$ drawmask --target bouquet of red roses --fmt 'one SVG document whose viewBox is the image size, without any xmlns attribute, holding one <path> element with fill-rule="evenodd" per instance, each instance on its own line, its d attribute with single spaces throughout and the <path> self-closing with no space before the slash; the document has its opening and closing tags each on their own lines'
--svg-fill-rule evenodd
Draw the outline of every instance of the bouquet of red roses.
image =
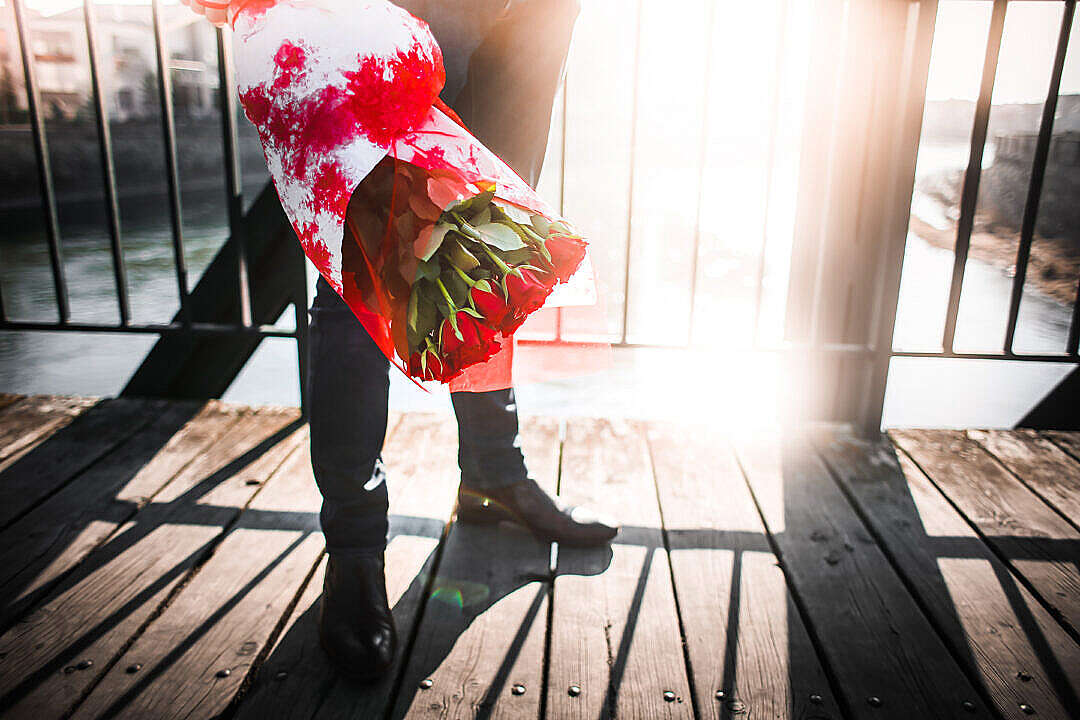
<svg viewBox="0 0 1080 720">
<path fill-rule="evenodd" d="M 496 185 L 467 183 L 449 171 L 432 171 L 386 157 L 358 187 L 348 209 L 346 239 L 355 242 L 369 273 L 354 274 L 369 303 L 388 311 L 395 351 L 410 375 L 418 379 L 449 381 L 469 366 L 487 360 L 500 349 L 500 336 L 509 337 L 531 313 L 541 308 L 558 282 L 567 282 L 584 259 L 587 244 L 562 220 L 551 220 L 496 199 Z"/>
<path fill-rule="evenodd" d="M 227 15 L 235 31 L 236 76 L 245 113 L 258 129 L 269 169 L 284 208 L 309 259 L 351 309 L 387 357 L 414 379 L 446 381 L 456 378 L 470 389 L 508 387 L 513 334 L 531 313 L 548 303 L 556 285 L 567 282 L 561 304 L 592 304 L 596 295 L 585 241 L 496 155 L 477 141 L 438 96 L 446 79 L 440 50 L 426 23 L 385 0 L 251 0 L 229 3 Z M 483 363 L 484 372 L 462 373 Z"/>
</svg>

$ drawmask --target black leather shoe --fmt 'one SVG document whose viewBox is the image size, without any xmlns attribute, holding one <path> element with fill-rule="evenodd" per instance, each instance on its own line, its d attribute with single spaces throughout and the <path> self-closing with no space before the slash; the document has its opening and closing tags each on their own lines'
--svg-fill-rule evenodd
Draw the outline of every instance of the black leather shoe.
<svg viewBox="0 0 1080 720">
<path fill-rule="evenodd" d="M 397 631 L 386 593 L 384 556 L 339 556 L 330 554 L 326 569 L 319 618 L 319 633 L 321 646 L 341 673 L 350 679 L 359 682 L 372 682 L 383 676 L 393 663 L 397 647 Z"/>
<path fill-rule="evenodd" d="M 583 547 L 601 545 L 611 540 L 618 533 L 618 526 L 615 522 L 600 516 L 581 506 L 566 506 L 557 498 L 550 496 L 531 478 L 502 487 L 479 491 L 459 485 L 457 516 L 460 522 L 492 523 L 507 520 L 523 525 L 541 540 L 558 542 L 563 545 Z"/>
</svg>

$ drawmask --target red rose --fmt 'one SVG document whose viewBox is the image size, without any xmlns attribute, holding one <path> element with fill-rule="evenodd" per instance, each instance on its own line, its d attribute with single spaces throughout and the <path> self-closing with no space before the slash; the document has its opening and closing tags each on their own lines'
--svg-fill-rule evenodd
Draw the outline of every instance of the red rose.
<svg viewBox="0 0 1080 720">
<path fill-rule="evenodd" d="M 513 332 L 524 322 L 528 315 L 542 307 L 555 286 L 555 277 L 525 269 L 520 269 L 521 277 L 508 274 L 505 281 L 507 292 L 507 299 L 510 311 L 499 327 L 504 333 L 509 334 Z"/>
<path fill-rule="evenodd" d="M 587 243 L 578 236 L 562 234 L 556 234 L 547 238 L 545 246 L 549 253 L 554 266 L 556 275 L 560 281 L 566 282 L 578 268 L 584 258 Z"/>
<path fill-rule="evenodd" d="M 489 325 L 496 328 L 500 327 L 506 318 L 509 309 L 504 298 L 496 290 L 484 290 L 479 287 L 475 286 L 470 289 L 470 296 L 477 311 L 481 313 Z"/>
<path fill-rule="evenodd" d="M 421 362 L 421 352 L 415 352 L 409 357 L 408 366 L 409 375 L 421 380 L 436 380 L 441 381 L 445 380 L 443 364 L 435 353 L 429 351 L 425 369 Z"/>
<path fill-rule="evenodd" d="M 499 345 L 496 339 L 496 330 L 480 322 L 463 311 L 458 311 L 455 318 L 461 339 L 455 332 L 448 319 L 443 321 L 440 333 L 442 358 L 447 369 L 447 379 L 456 375 L 467 367 L 488 359 L 498 351 Z"/>
</svg>

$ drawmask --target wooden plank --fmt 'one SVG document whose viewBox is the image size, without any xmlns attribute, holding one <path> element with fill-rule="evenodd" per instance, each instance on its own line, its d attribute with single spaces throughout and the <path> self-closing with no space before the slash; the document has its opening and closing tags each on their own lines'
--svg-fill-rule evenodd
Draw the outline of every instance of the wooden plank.
<svg viewBox="0 0 1080 720">
<path fill-rule="evenodd" d="M 239 418 L 238 410 L 211 401 L 201 409 L 197 403 L 171 403 L 153 422 L 43 503 L 0 534 L 0 592 L 4 605 L 0 615 L 3 627 L 20 614 L 56 580 L 71 569 L 126 521 Z"/>
<path fill-rule="evenodd" d="M 124 398 L 103 400 L 73 420 L 0 472 L 0 528 L 8 525 L 147 424 L 165 409 L 164 401 Z"/>
<path fill-rule="evenodd" d="M 208 560 L 152 623 L 143 631 L 74 713 L 73 718 L 161 718 L 218 717 L 228 706 L 323 554 L 323 540 L 317 514 L 322 501 L 312 476 L 306 429 L 299 431 L 299 446 L 268 480 Z M 134 674 L 127 669 L 137 664 L 143 667 Z"/>
<path fill-rule="evenodd" d="M 1080 460 L 1080 432 L 1058 431 L 1044 431 L 1039 434 L 1049 439 L 1068 453 L 1075 459 Z"/>
<path fill-rule="evenodd" d="M 298 411 L 264 408 L 244 414 L 213 446 L 192 463 L 103 545 L 87 556 L 76 571 L 63 580 L 31 614 L 0 637 L 0 709 L 7 708 L 14 717 L 51 717 L 66 712 L 91 688 L 110 663 L 189 575 L 191 570 L 208 557 L 215 544 L 266 479 L 300 440 L 294 429 Z"/>
<path fill-rule="evenodd" d="M 933 481 L 994 549 L 1023 578 L 1074 638 L 1080 638 L 1080 569 L 1076 561 L 1080 533 L 1001 466 L 984 450 L 960 431 L 891 431 L 893 439 Z"/>
<path fill-rule="evenodd" d="M 475 718 L 478 714 L 490 717 L 537 717 L 540 709 L 550 555 L 550 543 L 540 542 L 525 530 L 508 523 L 485 525 L 455 523 L 451 528 L 403 678 L 393 716 L 415 718 Z M 557 482 L 558 424 L 554 420 L 531 420 L 524 422 L 520 432 L 533 476 L 552 494 Z M 417 687 L 426 678 L 432 681 L 431 687 L 422 690 Z M 513 687 L 525 689 L 518 695 Z"/>
<path fill-rule="evenodd" d="M 649 423 L 648 436 L 666 534 L 699 716 L 703 718 L 725 718 L 737 713 L 770 718 L 802 718 L 812 715 L 839 716 L 839 711 L 818 658 L 789 591 L 739 467 L 728 443 L 709 427 Z"/>
<path fill-rule="evenodd" d="M 318 637 L 318 606 L 322 593 L 327 556 L 325 555 L 305 588 L 265 661 L 259 667 L 250 688 L 240 699 L 239 716 L 279 720 L 289 720 L 310 718 L 334 683 L 335 677 L 327 662 Z"/>
<path fill-rule="evenodd" d="M 386 559 L 387 591 L 404 651 L 425 597 L 428 578 L 435 572 L 436 549 L 453 509 L 456 486 L 456 429 L 451 416 L 408 413 L 390 433 L 383 450 L 390 501 L 390 525 Z M 317 643 L 317 607 L 312 606 L 278 643 L 266 661 L 265 668 L 285 668 L 288 676 L 281 680 L 260 673 L 250 697 L 241 701 L 236 717 L 262 719 L 268 717 L 309 718 L 313 717 L 356 718 L 380 717 L 388 710 L 395 679 L 403 666 L 402 652 L 384 680 L 370 685 L 357 685 L 340 678 Z"/>
<path fill-rule="evenodd" d="M 967 435 L 988 450 L 1004 465 L 1045 501 L 1053 507 L 1075 527 L 1080 527 L 1080 463 L 1051 441 L 1030 430 L 1005 431 L 993 430 L 968 430 Z"/>
<path fill-rule="evenodd" d="M 806 442 L 793 438 L 771 437 L 737 442 L 736 452 L 786 572 L 847 711 L 852 718 L 955 719 L 964 702 L 978 702 L 978 695 L 831 477 L 827 469 Z"/>
<path fill-rule="evenodd" d="M 1039 717 L 1066 719 L 1072 717 L 1068 708 L 1080 707 L 1080 649 L 1024 586 L 1015 582 L 1010 573 L 906 454 L 898 456 L 885 438 L 870 443 L 845 436 L 816 439 L 816 445 L 907 582 L 912 587 L 954 653 L 979 680 L 1002 718 L 1028 718 L 1023 706 L 1034 708 Z"/>
<path fill-rule="evenodd" d="M 586 504 L 616 517 L 624 526 L 609 548 L 578 549 L 560 548 L 557 575 L 554 582 L 547 708 L 550 717 L 625 718 L 692 717 L 693 713 L 682 650 L 668 559 L 663 543 L 659 510 L 643 429 L 638 425 L 616 420 L 570 420 L 563 448 L 560 493 L 569 504 Z M 578 695 L 570 691 L 571 685 L 581 689 Z M 673 693 L 671 701 L 665 700 L 665 692 Z"/>
<path fill-rule="evenodd" d="M 24 395 L 9 393 L 0 393 L 0 410 L 2 410 L 8 406 L 25 398 Z M 2 424 L 2 419 L 0 419 L 0 424 Z"/>
<path fill-rule="evenodd" d="M 8 466 L 15 458 L 52 433 L 71 422 L 77 416 L 96 403 L 96 399 L 55 396 L 31 396 L 13 403 L 0 412 L 0 471 Z"/>
</svg>

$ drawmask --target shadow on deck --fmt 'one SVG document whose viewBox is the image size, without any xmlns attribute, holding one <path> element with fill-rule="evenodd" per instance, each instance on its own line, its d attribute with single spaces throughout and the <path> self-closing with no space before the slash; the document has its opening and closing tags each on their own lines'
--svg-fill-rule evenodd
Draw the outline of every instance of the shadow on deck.
<svg viewBox="0 0 1080 720">
<path fill-rule="evenodd" d="M 305 432 L 295 410 L 152 400 L 0 396 L 0 705 L 5 717 L 236 717 L 241 718 L 564 717 L 972 718 L 1074 717 L 1080 705 L 1080 434 L 984 431 L 898 431 L 873 443 L 825 430 L 785 436 L 721 438 L 699 427 L 607 420 L 530 418 L 522 430 L 533 477 L 571 503 L 587 502 L 618 517 L 625 526 L 609 548 L 576 551 L 543 544 L 515 526 L 454 523 L 456 429 L 449 417 L 412 414 L 394 417 L 385 447 L 392 509 L 386 580 L 405 649 L 383 683 L 358 687 L 336 678 L 318 646 L 314 624 L 325 561 Z"/>
</svg>

